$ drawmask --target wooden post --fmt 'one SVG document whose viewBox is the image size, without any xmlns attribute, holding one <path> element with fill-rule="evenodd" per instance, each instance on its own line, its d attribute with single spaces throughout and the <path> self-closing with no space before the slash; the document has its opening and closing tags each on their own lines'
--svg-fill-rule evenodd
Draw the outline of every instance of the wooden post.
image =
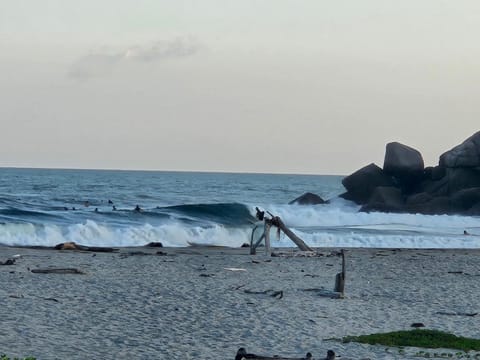
<svg viewBox="0 0 480 360">
<path fill-rule="evenodd" d="M 250 242 L 250 255 L 255 255 L 256 253 L 256 244 L 254 242 L 254 236 L 256 229 L 257 231 L 258 226 L 256 224 L 252 230 Z"/>
<path fill-rule="evenodd" d="M 265 221 L 264 235 L 265 237 L 265 248 L 266 254 L 267 256 L 271 256 L 270 239 L 270 231 L 271 225 L 269 222 Z"/>
<path fill-rule="evenodd" d="M 291 231 L 283 222 L 279 217 L 274 215 L 267 211 L 271 218 L 261 217 L 264 222 L 264 233 L 255 244 L 254 241 L 254 234 L 259 225 L 256 225 L 252 231 L 250 243 L 250 254 L 253 255 L 256 253 L 256 249 L 263 239 L 265 239 L 265 243 L 266 251 L 267 255 L 271 255 L 270 238 L 270 230 L 272 226 L 276 227 L 280 230 L 284 232 L 297 246 L 300 250 L 305 251 L 314 251 L 305 242 Z M 257 207 L 257 213 L 259 210 Z"/>
<path fill-rule="evenodd" d="M 342 262 L 342 272 L 336 274 L 335 283 L 335 287 L 334 291 L 340 293 L 342 297 L 344 296 L 345 278 L 346 272 L 345 257 L 345 253 L 343 249 L 341 250 Z"/>
</svg>

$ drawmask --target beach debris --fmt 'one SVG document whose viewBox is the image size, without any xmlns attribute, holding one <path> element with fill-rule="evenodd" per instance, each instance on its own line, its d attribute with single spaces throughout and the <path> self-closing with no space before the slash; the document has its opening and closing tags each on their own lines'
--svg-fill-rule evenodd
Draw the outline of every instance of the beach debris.
<svg viewBox="0 0 480 360">
<path fill-rule="evenodd" d="M 78 244 L 74 242 L 64 242 L 66 243 L 61 243 L 54 246 L 54 249 L 59 250 L 72 250 L 83 251 L 104 252 L 111 252 L 118 251 L 118 249 L 109 247 L 91 247 Z"/>
<path fill-rule="evenodd" d="M 246 286 L 246 284 L 240 284 L 242 285 L 238 285 L 232 288 L 232 290 L 238 290 Z"/>
<path fill-rule="evenodd" d="M 271 255 L 273 257 L 323 257 L 324 255 L 320 253 L 318 253 L 314 251 L 275 251 L 277 252 L 272 252 Z"/>
<path fill-rule="evenodd" d="M 46 297 L 41 299 L 49 301 L 51 301 L 59 303 L 60 301 L 58 299 L 51 297 Z"/>
<path fill-rule="evenodd" d="M 457 316 L 466 316 L 473 317 L 479 314 L 478 313 L 478 312 L 469 313 L 465 312 L 450 312 L 441 311 L 434 313 L 440 315 Z"/>
<path fill-rule="evenodd" d="M 198 276 L 203 277 L 212 277 L 216 275 L 212 273 L 211 274 L 203 273 Z"/>
<path fill-rule="evenodd" d="M 413 322 L 410 326 L 414 328 L 421 328 L 426 326 L 422 323 L 418 322 L 414 323 Z"/>
<path fill-rule="evenodd" d="M 9 295 L 10 298 L 21 299 L 25 297 L 21 294 L 13 294 Z"/>
<path fill-rule="evenodd" d="M 275 216 L 271 213 L 267 211 L 267 212 L 271 217 L 269 218 L 265 216 L 265 211 L 261 211 L 257 206 L 256 208 L 256 216 L 259 221 L 263 221 L 263 225 L 264 229 L 263 233 L 260 237 L 255 243 L 254 239 L 254 235 L 256 230 L 258 229 L 259 225 L 255 225 L 252 230 L 250 244 L 250 254 L 253 255 L 256 253 L 256 249 L 264 240 L 266 254 L 270 256 L 272 254 L 270 244 L 270 231 L 271 227 L 277 227 L 277 236 L 280 236 L 281 231 L 296 244 L 298 248 L 303 251 L 313 251 L 305 242 L 291 231 L 283 222 L 279 216 Z"/>
<path fill-rule="evenodd" d="M 14 265 L 15 263 L 15 259 L 8 259 L 4 262 L 0 262 L 0 265 Z"/>
<path fill-rule="evenodd" d="M 333 291 L 327 290 L 323 287 L 317 288 L 313 288 L 301 289 L 299 290 L 314 292 L 320 296 L 325 297 L 336 299 L 341 299 L 345 298 L 344 292 L 345 288 L 346 271 L 346 267 L 345 254 L 344 250 L 341 250 L 342 258 L 342 271 L 336 274 L 335 279 L 335 285 Z M 314 277 L 314 275 L 309 274 L 305 274 L 305 276 L 310 276 Z"/>
<path fill-rule="evenodd" d="M 317 296 L 324 297 L 334 299 L 343 299 L 344 297 L 341 293 L 326 289 L 322 287 L 320 288 L 314 288 L 300 289 L 301 291 L 312 292 L 316 293 Z"/>
<path fill-rule="evenodd" d="M 224 268 L 224 270 L 236 272 L 244 272 L 244 271 L 246 272 L 247 270 L 243 268 L 239 268 L 227 267 L 228 268 Z"/>
<path fill-rule="evenodd" d="M 33 273 L 46 274 L 86 274 L 83 272 L 75 268 L 41 268 L 37 269 L 35 269 L 29 270 Z"/>
<path fill-rule="evenodd" d="M 278 290 L 280 291 L 269 289 L 270 290 L 259 291 L 255 291 L 246 289 L 243 291 L 247 294 L 264 295 L 268 295 L 272 297 L 274 297 L 278 299 L 282 299 L 283 297 L 283 290 Z"/>
<path fill-rule="evenodd" d="M 121 253 L 120 256 L 120 258 L 126 258 L 132 256 L 144 256 L 153 255 L 151 254 L 146 252 L 140 251 L 131 251 L 129 252 Z"/>
<path fill-rule="evenodd" d="M 239 348 L 235 357 L 235 360 L 253 359 L 260 360 L 313 360 L 313 355 L 309 352 L 303 357 L 287 357 L 275 355 L 273 356 L 267 356 L 259 355 L 251 353 L 248 353 L 244 347 Z M 326 360 L 335 360 L 335 354 L 332 350 L 328 350 Z"/>
</svg>

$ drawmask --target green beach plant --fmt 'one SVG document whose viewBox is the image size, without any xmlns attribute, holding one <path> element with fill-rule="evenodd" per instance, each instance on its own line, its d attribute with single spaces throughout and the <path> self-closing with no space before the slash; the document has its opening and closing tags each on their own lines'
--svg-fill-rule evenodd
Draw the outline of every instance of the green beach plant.
<svg viewBox="0 0 480 360">
<path fill-rule="evenodd" d="M 34 357 L 19 358 L 17 357 L 11 358 L 8 356 L 4 354 L 3 354 L 1 355 L 0 356 L 0 360 L 36 360 L 36 358 Z"/>
<path fill-rule="evenodd" d="M 343 343 L 351 342 L 355 342 L 374 345 L 394 346 L 398 347 L 405 346 L 425 348 L 433 349 L 440 348 L 461 350 L 465 351 L 476 350 L 480 350 L 480 340 L 458 336 L 448 333 L 436 330 L 418 329 L 402 331 L 356 336 L 347 336 L 342 339 Z"/>
</svg>

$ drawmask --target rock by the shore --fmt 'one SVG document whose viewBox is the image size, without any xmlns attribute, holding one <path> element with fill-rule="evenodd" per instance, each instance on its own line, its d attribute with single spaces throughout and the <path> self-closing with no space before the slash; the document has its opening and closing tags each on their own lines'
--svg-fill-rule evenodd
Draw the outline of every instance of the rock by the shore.
<svg viewBox="0 0 480 360">
<path fill-rule="evenodd" d="M 309 192 L 308 192 L 289 202 L 289 204 L 310 205 L 314 205 L 323 204 L 327 202 L 324 200 L 319 196 L 313 193 Z"/>
<path fill-rule="evenodd" d="M 372 211 L 395 212 L 404 208 L 405 201 L 401 193 L 400 189 L 393 187 L 377 187 L 374 191 L 367 204 L 362 207 L 361 211 L 367 212 Z"/>
<path fill-rule="evenodd" d="M 340 196 L 348 200 L 352 200 L 358 204 L 366 204 L 374 192 L 377 187 L 386 186 L 384 187 L 394 186 L 394 183 L 391 177 L 385 173 L 382 169 L 375 164 L 371 163 L 343 179 L 342 183 L 347 190 L 348 191 Z"/>
<path fill-rule="evenodd" d="M 449 168 L 480 167 L 480 130 L 460 144 L 451 149 L 440 156 L 440 160 L 439 162 L 440 166 Z"/>
<path fill-rule="evenodd" d="M 386 149 L 383 169 L 385 173 L 393 176 L 399 179 L 413 179 L 422 177 L 424 169 L 424 162 L 421 153 L 417 150 L 397 142 L 391 142 L 386 145 Z"/>
<path fill-rule="evenodd" d="M 386 149 L 383 168 L 384 172 L 392 177 L 397 186 L 401 189 L 403 193 L 411 193 L 414 189 L 416 183 L 424 177 L 424 163 L 423 158 L 420 152 L 413 148 L 397 142 L 391 142 L 386 145 Z"/>
<path fill-rule="evenodd" d="M 480 132 L 477 132 L 461 144 L 440 156 L 438 166 L 424 168 L 422 155 L 415 149 L 397 142 L 387 144 L 383 169 L 372 163 L 344 178 L 342 182 L 347 191 L 339 196 L 363 206 L 361 211 L 402 212 L 430 214 L 463 214 L 470 215 L 480 213 Z"/>
</svg>

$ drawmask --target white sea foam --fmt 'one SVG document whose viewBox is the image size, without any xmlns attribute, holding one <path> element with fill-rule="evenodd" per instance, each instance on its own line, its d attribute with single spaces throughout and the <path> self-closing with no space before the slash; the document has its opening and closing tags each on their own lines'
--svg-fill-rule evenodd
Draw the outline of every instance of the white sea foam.
<svg viewBox="0 0 480 360">
<path fill-rule="evenodd" d="M 339 201 L 333 204 L 313 206 L 275 205 L 264 207 L 274 214 L 280 216 L 286 224 L 309 245 L 321 247 L 372 247 L 417 248 L 480 248 L 480 218 L 476 217 L 437 215 L 370 213 L 358 213 L 358 207 L 348 202 Z M 161 242 L 166 246 L 188 246 L 189 242 L 237 247 L 250 240 L 251 227 L 233 228 L 219 225 L 204 227 L 183 224 L 175 220 L 166 223 L 154 225 L 149 224 L 125 226 L 116 226 L 89 220 L 82 223 L 65 226 L 52 224 L 36 225 L 25 223 L 9 223 L 0 225 L 0 244 L 30 246 L 34 245 L 51 246 L 62 242 L 71 241 L 90 246 L 141 246 L 151 242 Z M 292 242 L 283 234 L 278 241 L 272 231 L 272 241 L 274 246 L 294 246 Z M 464 229 L 473 235 L 469 236 L 463 235 Z M 255 206 L 251 206 L 252 214 Z"/>
<path fill-rule="evenodd" d="M 119 247 L 130 246 L 142 246 L 150 242 L 162 242 L 164 246 L 188 246 L 189 242 L 196 242 L 205 244 L 238 246 L 247 241 L 249 230 L 243 229 L 230 229 L 220 226 L 206 228 L 196 227 L 186 227 L 176 223 L 154 226 L 147 224 L 141 226 L 113 228 L 107 225 L 89 220 L 82 224 L 76 224 L 65 227 L 50 225 L 36 226 L 32 224 L 6 224 L 0 225 L 0 244 L 11 246 L 53 246 L 59 243 L 70 241 L 89 246 L 115 246 Z"/>
</svg>

